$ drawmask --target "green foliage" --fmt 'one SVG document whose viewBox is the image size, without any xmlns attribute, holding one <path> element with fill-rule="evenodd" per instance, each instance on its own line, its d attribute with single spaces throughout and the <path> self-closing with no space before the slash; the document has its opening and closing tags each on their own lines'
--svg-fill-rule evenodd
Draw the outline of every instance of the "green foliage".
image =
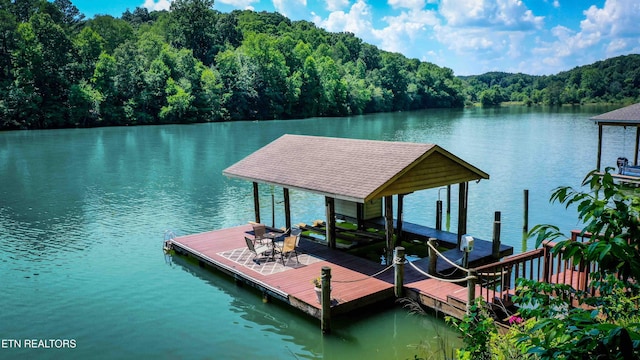
<svg viewBox="0 0 640 360">
<path fill-rule="evenodd" d="M 173 0 L 170 11 L 150 12 L 142 7 L 125 11 L 120 19 L 104 14 L 86 20 L 70 0 L 0 0 L 0 130 L 16 129 L 198 122 L 213 121 L 334 116 L 442 107 L 461 107 L 473 101 L 493 106 L 507 100 L 538 104 L 581 103 L 587 101 L 632 101 L 637 98 L 640 84 L 640 56 L 620 57 L 549 77 L 538 77 L 519 74 L 490 73 L 474 77 L 455 78 L 452 70 L 378 49 L 349 33 L 330 33 L 307 21 L 292 21 L 280 14 L 245 10 L 221 13 L 213 9 L 214 0 Z"/>
<path fill-rule="evenodd" d="M 490 340 L 491 336 L 497 333 L 497 327 L 487 308 L 488 307 L 481 296 L 470 306 L 467 314 L 460 320 L 450 317 L 446 317 L 446 321 L 456 327 L 463 336 L 463 340 L 465 347 L 459 351 L 459 358 L 464 358 L 481 360 L 484 359 L 491 359 L 491 355 Z"/>
<path fill-rule="evenodd" d="M 612 168 L 607 168 L 604 174 L 590 172 L 582 183 L 590 188 L 588 192 L 582 192 L 569 187 L 560 187 L 553 192 L 551 199 L 569 206 L 576 205 L 579 219 L 586 224 L 581 234 L 590 238 L 587 242 L 564 240 L 558 242 L 552 251 L 575 264 L 590 263 L 598 265 L 591 275 L 591 286 L 594 291 L 588 293 L 576 291 L 567 285 L 551 284 L 520 279 L 518 285 L 518 293 L 514 300 L 521 308 L 522 316 L 536 320 L 531 334 L 522 333 L 519 342 L 530 346 L 529 352 L 544 358 L 579 359 L 589 358 L 608 359 L 628 359 L 640 357 L 640 288 L 640 242 L 639 233 L 640 199 L 637 188 L 629 188 L 614 181 L 611 173 Z M 531 236 L 536 238 L 537 246 L 548 240 L 555 240 L 563 237 L 556 226 L 540 225 L 532 229 Z"/>
<path fill-rule="evenodd" d="M 578 293 L 566 285 L 548 284 L 520 279 L 518 295 L 514 300 L 521 306 L 521 313 L 523 317 L 534 319 L 531 329 L 518 335 L 518 343 L 529 348 L 528 352 L 544 359 L 558 358 L 565 359 L 583 359 L 587 358 L 610 359 L 630 359 L 640 357 L 640 319 L 637 299 L 638 287 L 629 288 L 627 283 L 618 280 L 611 275 L 604 279 L 607 286 L 599 286 L 600 296 L 591 297 L 583 293 Z M 582 303 L 581 307 L 572 307 L 572 301 Z"/>
<path fill-rule="evenodd" d="M 636 281 L 640 280 L 640 191 L 636 188 L 629 188 L 615 181 L 611 174 L 612 168 L 607 168 L 604 175 L 600 175 L 595 171 L 589 173 L 583 182 L 583 186 L 589 186 L 589 192 L 582 192 L 569 187 L 561 187 L 552 192 L 551 201 L 563 203 L 568 207 L 572 205 L 577 205 L 578 219 L 586 224 L 581 234 L 589 236 L 590 242 L 584 243 L 567 240 L 560 241 L 553 251 L 556 253 L 561 252 L 576 264 L 582 261 L 597 263 L 600 275 L 615 274 L 623 280 Z M 547 225 L 535 226 L 531 231 L 531 236 L 537 238 L 536 245 L 540 246 L 544 239 L 555 240 L 563 236 L 556 227 Z"/>
<path fill-rule="evenodd" d="M 515 74 L 499 72 L 491 72 L 480 75 L 459 77 L 465 83 L 467 100 L 473 102 L 480 102 L 486 106 L 492 106 L 507 101 L 523 102 L 527 105 L 541 104 L 556 106 L 566 104 L 577 104 L 605 102 L 610 103 L 631 103 L 640 100 L 640 55 L 634 54 L 609 59 L 592 64 L 575 68 L 569 71 L 549 76 L 534 76 L 519 73 Z M 499 90 L 501 97 L 496 96 Z"/>
</svg>

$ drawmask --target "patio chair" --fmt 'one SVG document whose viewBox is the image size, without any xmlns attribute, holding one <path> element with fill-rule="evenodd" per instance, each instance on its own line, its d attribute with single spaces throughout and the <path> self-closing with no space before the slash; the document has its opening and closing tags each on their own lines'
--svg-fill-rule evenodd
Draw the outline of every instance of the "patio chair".
<svg viewBox="0 0 640 360">
<path fill-rule="evenodd" d="M 290 259 L 292 253 L 294 253 L 296 257 L 296 262 L 299 263 L 298 256 L 296 248 L 298 247 L 299 240 L 299 236 L 292 235 L 286 237 L 283 242 L 282 247 L 277 251 L 280 253 L 283 265 L 285 265 L 285 261 L 284 259 L 285 255 L 288 255 L 288 259 Z"/>
<path fill-rule="evenodd" d="M 266 254 L 271 251 L 268 245 L 260 245 L 256 246 L 253 241 L 249 238 L 245 236 L 245 241 L 248 248 L 250 252 L 254 253 L 254 257 L 253 260 L 256 264 L 260 265 L 260 260 L 256 258 L 259 256 L 269 256 Z"/>
<path fill-rule="evenodd" d="M 258 242 L 262 244 L 264 239 L 265 239 L 266 227 L 264 224 L 258 223 L 254 223 L 252 224 L 254 235 L 254 243 Z"/>
</svg>

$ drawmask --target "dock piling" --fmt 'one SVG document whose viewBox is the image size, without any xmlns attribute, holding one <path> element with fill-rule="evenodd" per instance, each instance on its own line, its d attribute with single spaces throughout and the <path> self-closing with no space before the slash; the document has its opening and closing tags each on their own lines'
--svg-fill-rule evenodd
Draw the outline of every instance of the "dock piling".
<svg viewBox="0 0 640 360">
<path fill-rule="evenodd" d="M 321 329 L 323 334 L 329 334 L 331 331 L 331 268 L 327 266 L 323 266 L 321 270 L 321 281 L 322 285 L 321 302 Z"/>
<path fill-rule="evenodd" d="M 395 286 L 394 291 L 397 298 L 403 297 L 404 273 L 405 251 L 405 247 L 396 247 L 395 250 L 394 265 L 395 273 L 394 271 L 395 277 Z"/>
<path fill-rule="evenodd" d="M 494 259 L 500 259 L 500 247 L 501 239 L 500 241 L 501 227 L 501 211 L 496 211 L 494 215 L 493 233 L 492 244 L 492 255 Z"/>
<path fill-rule="evenodd" d="M 529 190 L 525 188 L 524 193 L 524 218 L 522 238 L 522 252 L 526 252 L 527 250 L 528 225 L 529 215 Z"/>
<path fill-rule="evenodd" d="M 429 262 L 429 266 L 428 273 L 432 275 L 436 275 L 437 256 L 436 252 L 431 248 L 437 248 L 438 244 L 436 238 L 429 238 L 428 243 L 431 246 L 428 246 Z"/>
<path fill-rule="evenodd" d="M 467 314 L 469 314 L 470 307 L 471 307 L 475 300 L 475 296 L 476 276 L 476 271 L 471 269 L 468 271 L 467 290 L 468 290 L 467 307 L 466 305 Z"/>
<path fill-rule="evenodd" d="M 442 200 L 437 200 L 436 205 L 436 225 L 435 223 L 436 230 L 442 230 L 442 222 L 443 216 L 442 218 L 443 205 Z"/>
</svg>

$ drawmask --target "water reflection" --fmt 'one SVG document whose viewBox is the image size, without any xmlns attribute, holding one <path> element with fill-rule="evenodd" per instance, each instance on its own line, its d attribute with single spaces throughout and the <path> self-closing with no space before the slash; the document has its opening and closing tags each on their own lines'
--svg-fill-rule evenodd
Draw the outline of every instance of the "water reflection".
<svg viewBox="0 0 640 360">
<path fill-rule="evenodd" d="M 388 359 L 405 359 L 425 353 L 429 354 L 449 351 L 460 344 L 456 333 L 440 319 L 434 317 L 410 315 L 408 311 L 399 307 L 388 309 L 377 309 L 332 320 L 332 333 L 328 336 L 322 336 L 319 326 L 319 321 L 296 311 L 275 300 L 266 304 L 261 301 L 261 294 L 252 288 L 239 286 L 226 276 L 219 275 L 207 267 L 203 268 L 181 256 L 172 256 L 172 264 L 189 274 L 201 280 L 218 291 L 229 295 L 228 309 L 244 321 L 240 323 L 234 319 L 235 325 L 241 325 L 246 331 L 246 337 L 253 339 L 264 339 L 266 332 L 278 339 L 271 339 L 271 351 L 285 357 L 292 354 L 297 358 L 314 359 L 349 359 L 369 356 Z"/>
</svg>

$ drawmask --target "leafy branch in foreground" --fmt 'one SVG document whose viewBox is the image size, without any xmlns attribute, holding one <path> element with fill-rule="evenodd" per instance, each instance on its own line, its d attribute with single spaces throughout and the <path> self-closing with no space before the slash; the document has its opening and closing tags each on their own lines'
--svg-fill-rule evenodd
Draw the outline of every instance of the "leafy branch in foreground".
<svg viewBox="0 0 640 360">
<path fill-rule="evenodd" d="M 521 333 L 518 341 L 529 346 L 529 352 L 542 358 L 579 359 L 591 358 L 604 359 L 623 359 L 640 358 L 640 288 L 637 283 L 640 278 L 640 193 L 637 189 L 614 181 L 610 167 L 602 174 L 592 170 L 584 179 L 583 186 L 589 186 L 589 192 L 582 192 L 569 187 L 559 187 L 552 194 L 551 201 L 565 204 L 567 208 L 573 205 L 577 205 L 578 217 L 585 225 L 580 235 L 589 238 L 585 243 L 568 239 L 558 241 L 551 253 L 561 255 L 575 265 L 588 263 L 595 264 L 595 271 L 590 274 L 592 292 L 581 292 L 562 284 L 547 284 L 536 281 L 520 279 L 514 302 L 520 306 L 523 317 L 533 319 L 535 324 L 529 333 Z M 565 238 L 554 225 L 539 225 L 532 229 L 530 236 L 535 238 L 538 247 L 544 242 Z"/>
</svg>

